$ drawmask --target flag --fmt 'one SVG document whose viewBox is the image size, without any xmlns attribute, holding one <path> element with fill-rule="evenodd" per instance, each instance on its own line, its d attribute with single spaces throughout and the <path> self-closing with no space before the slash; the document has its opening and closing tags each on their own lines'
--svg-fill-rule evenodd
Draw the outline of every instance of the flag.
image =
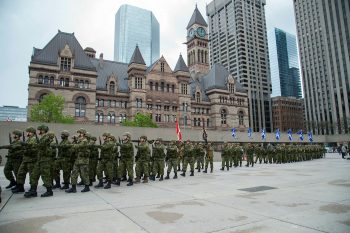
<svg viewBox="0 0 350 233">
<path fill-rule="evenodd" d="M 202 123 L 203 127 L 203 130 L 202 137 L 205 143 L 207 144 L 208 142 L 207 141 L 207 137 L 208 137 L 207 133 L 205 129 L 205 122 L 203 117 L 202 119 L 203 125 Z"/>
<path fill-rule="evenodd" d="M 278 128 L 276 131 L 276 140 L 279 141 L 280 139 L 280 131 Z"/>
<path fill-rule="evenodd" d="M 266 139 L 266 132 L 265 128 L 263 129 L 262 130 L 261 134 L 262 140 L 264 140 Z"/>
<path fill-rule="evenodd" d="M 250 138 L 251 140 L 252 136 L 252 129 L 250 128 L 248 128 L 248 138 Z"/>
<path fill-rule="evenodd" d="M 177 118 L 176 120 L 176 132 L 178 140 L 178 141 L 182 141 L 182 135 L 179 125 Z"/>
<path fill-rule="evenodd" d="M 293 140 L 292 135 L 292 130 L 290 129 L 289 128 L 287 132 L 289 140 L 292 141 Z"/>
<path fill-rule="evenodd" d="M 304 140 L 303 131 L 301 130 L 299 130 L 297 134 L 299 135 L 299 138 L 302 142 Z"/>
<path fill-rule="evenodd" d="M 313 136 L 311 131 L 309 131 L 308 134 L 308 140 L 311 142 L 313 142 Z"/>
<path fill-rule="evenodd" d="M 236 128 L 232 128 L 231 134 L 233 138 L 236 138 Z"/>
</svg>

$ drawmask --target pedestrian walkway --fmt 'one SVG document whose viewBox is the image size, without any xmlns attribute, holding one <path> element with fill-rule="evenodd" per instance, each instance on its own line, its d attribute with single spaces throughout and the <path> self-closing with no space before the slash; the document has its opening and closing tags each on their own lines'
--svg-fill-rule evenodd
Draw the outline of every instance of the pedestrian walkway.
<svg viewBox="0 0 350 233">
<path fill-rule="evenodd" d="M 146 184 L 136 184 L 131 187 L 127 187 L 124 181 L 120 187 L 114 186 L 109 190 L 91 188 L 93 192 L 69 194 L 56 190 L 53 197 L 25 199 L 22 195 L 12 195 L 9 190 L 3 190 L 0 217 L 0 233 L 39 233 L 102 232 L 106 233 L 117 232 L 140 232 L 163 233 L 168 232 L 191 233 L 197 232 L 270 233 L 320 232 L 343 233 L 350 233 L 350 160 L 344 160 L 337 154 L 327 154 L 325 159 L 285 164 L 256 164 L 253 168 L 241 167 L 225 171 L 220 171 L 221 164 L 216 161 L 214 172 L 206 174 L 196 172 L 194 177 L 187 176 L 163 181 L 150 182 Z M 0 182 L 2 187 L 7 185 L 1 166 Z M 46 190 L 40 186 L 38 195 Z"/>
</svg>

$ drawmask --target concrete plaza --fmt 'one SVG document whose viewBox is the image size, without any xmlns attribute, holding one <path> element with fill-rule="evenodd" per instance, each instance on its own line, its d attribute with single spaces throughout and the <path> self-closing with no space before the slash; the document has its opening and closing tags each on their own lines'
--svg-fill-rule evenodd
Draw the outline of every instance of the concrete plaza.
<svg viewBox="0 0 350 233">
<path fill-rule="evenodd" d="M 170 180 L 151 182 L 147 184 L 136 184 L 132 187 L 127 187 L 124 181 L 120 187 L 115 186 L 109 190 L 98 189 L 92 188 L 90 193 L 79 193 L 69 194 L 56 190 L 53 197 L 25 199 L 22 195 L 12 195 L 9 190 L 3 190 L 0 217 L 0 233 L 12 232 L 17 233 L 39 233 L 102 232 L 106 233 L 115 232 L 150 232 L 154 233 L 175 232 L 188 233 L 199 232 L 270 233 L 319 232 L 346 233 L 350 232 L 350 160 L 344 160 L 337 154 L 327 154 L 325 159 L 286 164 L 258 164 L 252 168 L 242 167 L 236 168 L 229 171 L 219 171 L 220 163 L 216 161 L 214 172 L 206 174 L 196 172 L 194 177 L 180 177 L 176 180 Z M 0 175 L 1 187 L 7 186 L 8 182 L 4 177 L 2 166 Z M 39 189 L 39 195 L 45 191 L 42 185 Z"/>
</svg>

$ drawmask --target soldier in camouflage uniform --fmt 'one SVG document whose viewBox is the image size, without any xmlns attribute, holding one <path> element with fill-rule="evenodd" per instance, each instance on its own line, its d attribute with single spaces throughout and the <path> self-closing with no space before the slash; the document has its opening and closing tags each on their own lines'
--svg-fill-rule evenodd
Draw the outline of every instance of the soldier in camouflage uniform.
<svg viewBox="0 0 350 233">
<path fill-rule="evenodd" d="M 177 167 L 178 155 L 178 151 L 175 140 L 174 142 L 173 140 L 170 145 L 167 147 L 166 160 L 168 164 L 167 175 L 165 178 L 165 179 L 169 179 L 170 178 L 169 176 L 172 168 L 173 170 L 175 175 L 174 175 L 173 179 L 177 179 Z"/>
<path fill-rule="evenodd" d="M 184 152 L 184 143 L 181 141 L 179 141 L 177 142 L 178 152 L 177 166 L 178 165 L 177 171 L 181 171 L 181 162 L 183 166 Z"/>
<path fill-rule="evenodd" d="M 69 184 L 71 171 L 71 143 L 68 139 L 69 135 L 69 131 L 62 131 L 61 134 L 61 142 L 57 145 L 58 150 L 58 154 L 57 158 L 55 162 L 54 177 L 56 184 L 52 187 L 54 188 L 67 189 L 69 188 Z M 64 184 L 61 188 L 60 181 L 60 173 L 61 169 L 63 172 L 63 184 Z"/>
<path fill-rule="evenodd" d="M 135 146 L 138 150 L 138 159 L 136 163 L 136 167 L 135 170 L 136 174 L 135 183 L 141 182 L 140 181 L 140 179 L 142 175 L 142 173 L 144 174 L 144 178 L 143 183 L 147 183 L 148 182 L 149 172 L 149 167 L 150 157 L 151 155 L 149 146 L 147 141 L 147 137 L 145 136 L 141 136 L 140 139 L 140 144 L 141 145 Z"/>
<path fill-rule="evenodd" d="M 249 165 L 254 166 L 254 157 L 255 149 L 253 144 L 252 143 L 248 143 L 247 147 L 246 145 L 245 151 L 247 156 L 247 162 L 246 167 L 249 167 Z"/>
<path fill-rule="evenodd" d="M 232 147 L 233 151 L 233 163 L 234 167 L 242 166 L 242 160 L 243 152 L 241 146 L 240 147 L 239 143 L 234 143 Z"/>
<path fill-rule="evenodd" d="M 25 150 L 23 156 L 22 162 L 18 170 L 17 179 L 17 183 L 16 187 L 11 191 L 14 193 L 20 193 L 24 192 L 24 185 L 26 177 L 27 172 L 31 177 L 34 166 L 34 165 L 37 159 L 37 153 L 36 146 L 37 140 L 35 136 L 36 131 L 34 127 L 29 127 L 26 129 L 27 135 L 27 139 L 24 145 L 25 146 Z"/>
<path fill-rule="evenodd" d="M 207 173 L 207 171 L 209 163 L 210 163 L 210 171 L 212 174 L 213 170 L 213 155 L 214 157 L 213 152 L 214 152 L 211 143 L 208 143 L 206 146 L 206 155 L 205 170 L 202 172 Z"/>
<path fill-rule="evenodd" d="M 120 185 L 120 179 L 124 172 L 124 170 L 127 170 L 128 176 L 128 182 L 127 186 L 132 186 L 133 184 L 133 168 L 134 154 L 134 150 L 133 145 L 131 141 L 131 137 L 130 133 L 129 134 L 128 132 L 124 133 L 124 139 L 122 143 L 117 143 L 116 145 L 120 147 L 120 156 L 121 156 L 120 160 L 119 169 L 117 173 L 117 184 Z"/>
<path fill-rule="evenodd" d="M 19 167 L 20 167 L 22 160 L 24 151 L 23 148 L 21 139 L 22 133 L 20 130 L 14 130 L 12 133 L 13 137 L 12 135 L 13 141 L 9 144 L 11 145 L 0 146 L 0 149 L 9 149 L 6 163 L 4 169 L 4 174 L 6 178 L 10 181 L 9 185 L 4 188 L 8 189 L 14 187 L 17 183 L 16 181 Z"/>
<path fill-rule="evenodd" d="M 202 168 L 203 170 L 204 168 L 204 161 L 205 151 L 203 143 L 198 143 L 198 149 L 197 154 L 198 152 L 197 159 L 197 165 L 196 170 L 197 168 L 199 173 L 200 172 Z"/>
<path fill-rule="evenodd" d="M 112 142 L 110 133 L 104 133 L 103 136 L 103 141 L 104 139 L 103 145 L 99 146 L 101 150 L 100 159 L 98 162 L 97 169 L 97 177 L 99 181 L 99 182 L 95 187 L 95 188 L 99 188 L 103 187 L 103 173 L 104 171 L 106 177 L 107 183 L 103 189 L 107 189 L 111 188 L 111 183 L 113 175 L 113 169 L 114 149 L 115 145 L 113 141 Z"/>
<path fill-rule="evenodd" d="M 73 166 L 73 168 L 71 176 L 71 182 L 72 186 L 71 188 L 66 190 L 67 193 L 76 193 L 76 189 L 77 181 L 79 175 L 79 173 L 82 180 L 85 185 L 84 189 L 80 191 L 82 192 L 86 192 L 90 191 L 89 186 L 89 144 L 87 139 L 86 138 L 86 130 L 84 129 L 80 129 L 76 132 L 79 134 L 78 138 L 78 142 L 77 144 L 73 144 L 73 150 L 75 150 L 77 157 Z"/>
<path fill-rule="evenodd" d="M 194 158 L 193 147 L 191 144 L 190 140 L 187 140 L 186 144 L 184 146 L 183 151 L 183 155 L 184 157 L 182 171 L 181 176 L 185 176 L 188 164 L 190 165 L 190 176 L 194 176 Z"/>
<path fill-rule="evenodd" d="M 165 147 L 162 143 L 161 144 L 162 140 L 161 138 L 157 138 L 152 149 L 152 155 L 153 163 L 152 172 L 152 176 L 150 176 L 150 179 L 154 181 L 155 179 L 155 175 L 158 174 L 160 175 L 159 181 L 162 181 L 163 179 L 164 173 L 164 169 L 165 161 L 164 163 L 165 157 Z"/>
<path fill-rule="evenodd" d="M 273 145 L 269 143 L 267 146 L 266 152 L 267 154 L 267 159 L 268 163 L 272 164 L 274 161 L 275 163 L 274 159 L 275 161 L 275 156 L 276 152 L 275 149 Z"/>
<path fill-rule="evenodd" d="M 92 183 L 96 181 L 97 168 L 99 152 L 98 150 L 98 146 L 95 144 L 97 139 L 96 137 L 92 136 L 90 139 L 89 145 L 90 149 L 89 168 L 89 174 L 90 184 L 88 185 L 92 186 Z"/>
<path fill-rule="evenodd" d="M 37 143 L 37 160 L 34 166 L 30 180 L 31 187 L 29 191 L 24 194 L 25 198 L 36 197 L 37 195 L 37 187 L 39 178 L 41 177 L 45 186 L 47 190 L 41 197 L 46 197 L 53 196 L 52 187 L 52 179 L 53 181 L 52 174 L 53 154 L 51 149 L 51 145 L 53 141 L 54 137 L 54 133 L 48 133 L 49 128 L 45 125 L 41 125 L 36 128 L 39 132 L 39 136 L 41 136 Z"/>
<path fill-rule="evenodd" d="M 230 148 L 229 143 L 224 143 L 221 154 L 222 162 L 222 167 L 223 168 L 219 169 L 223 171 L 225 166 L 226 166 L 228 172 L 229 168 L 229 161 L 230 155 L 229 157 L 230 150 L 229 152 Z"/>
</svg>

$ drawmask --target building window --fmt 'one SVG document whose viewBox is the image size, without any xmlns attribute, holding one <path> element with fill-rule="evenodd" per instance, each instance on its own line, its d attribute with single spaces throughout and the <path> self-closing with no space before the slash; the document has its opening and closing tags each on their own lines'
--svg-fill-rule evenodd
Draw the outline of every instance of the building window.
<svg viewBox="0 0 350 233">
<path fill-rule="evenodd" d="M 148 110 L 152 110 L 153 106 L 152 104 L 147 104 L 147 108 Z"/>
<path fill-rule="evenodd" d="M 196 92 L 196 102 L 199 103 L 200 101 L 200 92 Z"/>
<path fill-rule="evenodd" d="M 161 105 L 156 105 L 156 110 L 161 110 Z"/>
<path fill-rule="evenodd" d="M 230 93 L 234 93 L 234 84 L 230 83 L 229 84 L 229 91 Z"/>
<path fill-rule="evenodd" d="M 170 92 L 170 86 L 171 85 L 167 84 L 167 92 Z"/>
<path fill-rule="evenodd" d="M 142 99 L 140 98 L 136 98 L 136 108 L 142 108 Z"/>
<path fill-rule="evenodd" d="M 153 90 L 153 82 L 150 82 L 150 90 Z"/>
<path fill-rule="evenodd" d="M 164 92 L 164 82 L 161 82 L 161 91 Z"/>
<path fill-rule="evenodd" d="M 187 96 L 187 84 L 183 83 L 181 83 L 181 94 L 186 94 Z"/>
<path fill-rule="evenodd" d="M 164 62 L 161 62 L 161 72 L 164 72 Z"/>
<path fill-rule="evenodd" d="M 114 100 L 112 101 L 111 102 L 111 107 L 116 107 L 116 101 Z"/>
<path fill-rule="evenodd" d="M 170 110 L 170 106 L 164 106 L 164 111 L 169 111 Z"/>
<path fill-rule="evenodd" d="M 84 81 L 82 80 L 79 81 L 79 86 L 77 86 L 81 89 L 85 88 L 84 87 Z"/>
<path fill-rule="evenodd" d="M 171 87 L 172 93 L 174 93 L 175 87 L 175 85 L 172 85 Z"/>
<path fill-rule="evenodd" d="M 50 77 L 46 76 L 44 78 L 44 85 L 48 85 L 49 83 L 49 78 Z"/>
<path fill-rule="evenodd" d="M 158 83 L 156 81 L 155 86 L 155 90 L 158 91 Z"/>
<path fill-rule="evenodd" d="M 78 117 L 85 117 L 86 105 L 86 101 L 84 97 L 81 96 L 77 98 L 75 104 L 75 116 Z"/>
<path fill-rule="evenodd" d="M 135 77 L 135 89 L 142 89 L 142 78 L 140 77 Z"/>
<path fill-rule="evenodd" d="M 156 114 L 155 119 L 156 122 L 161 122 L 161 114 Z"/>
<path fill-rule="evenodd" d="M 226 124 L 227 117 L 227 113 L 225 109 L 222 109 L 221 112 L 221 124 L 224 125 Z"/>
<path fill-rule="evenodd" d="M 209 127 L 209 117 L 207 120 L 207 127 Z"/>
<path fill-rule="evenodd" d="M 84 84 L 84 88 L 87 89 L 89 89 L 89 81 L 87 80 L 85 80 Z"/>
<path fill-rule="evenodd" d="M 38 80 L 38 84 L 43 84 L 43 76 L 41 75 L 39 75 Z"/>
<path fill-rule="evenodd" d="M 65 82 L 64 85 L 65 87 L 69 87 L 69 78 L 65 78 Z"/>
<path fill-rule="evenodd" d="M 107 116 L 107 123 L 111 124 L 115 124 L 115 114 L 113 113 L 109 113 Z"/>
<path fill-rule="evenodd" d="M 98 106 L 103 107 L 104 105 L 104 101 L 105 100 L 101 99 L 100 98 Z"/>
<path fill-rule="evenodd" d="M 112 81 L 111 80 L 109 87 L 109 94 L 114 95 L 115 93 L 115 83 Z"/>
<path fill-rule="evenodd" d="M 60 66 L 61 71 L 70 71 L 71 65 L 71 58 L 61 57 L 61 68 Z"/>
<path fill-rule="evenodd" d="M 46 95 L 49 95 L 46 93 L 42 94 L 39 96 L 38 103 L 39 101 L 39 103 L 43 100 Z"/>
<path fill-rule="evenodd" d="M 75 87 L 78 88 L 79 86 L 79 80 L 76 79 L 74 82 L 75 82 Z"/>
<path fill-rule="evenodd" d="M 59 86 L 63 87 L 64 85 L 64 78 L 60 78 L 59 85 Z"/>
<path fill-rule="evenodd" d="M 102 112 L 97 112 L 96 115 L 96 120 L 94 120 L 98 123 L 103 123 L 103 119 L 104 117 Z"/>
<path fill-rule="evenodd" d="M 240 125 L 244 125 L 244 114 L 241 110 L 238 114 L 239 124 Z"/>
<path fill-rule="evenodd" d="M 53 86 L 54 84 L 54 78 L 52 75 L 49 80 L 49 85 Z"/>
<path fill-rule="evenodd" d="M 119 116 L 119 121 L 120 123 L 126 120 L 126 114 L 125 113 L 121 113 Z"/>
<path fill-rule="evenodd" d="M 196 126 L 197 124 L 197 118 L 194 118 L 193 121 L 193 126 Z"/>
</svg>

